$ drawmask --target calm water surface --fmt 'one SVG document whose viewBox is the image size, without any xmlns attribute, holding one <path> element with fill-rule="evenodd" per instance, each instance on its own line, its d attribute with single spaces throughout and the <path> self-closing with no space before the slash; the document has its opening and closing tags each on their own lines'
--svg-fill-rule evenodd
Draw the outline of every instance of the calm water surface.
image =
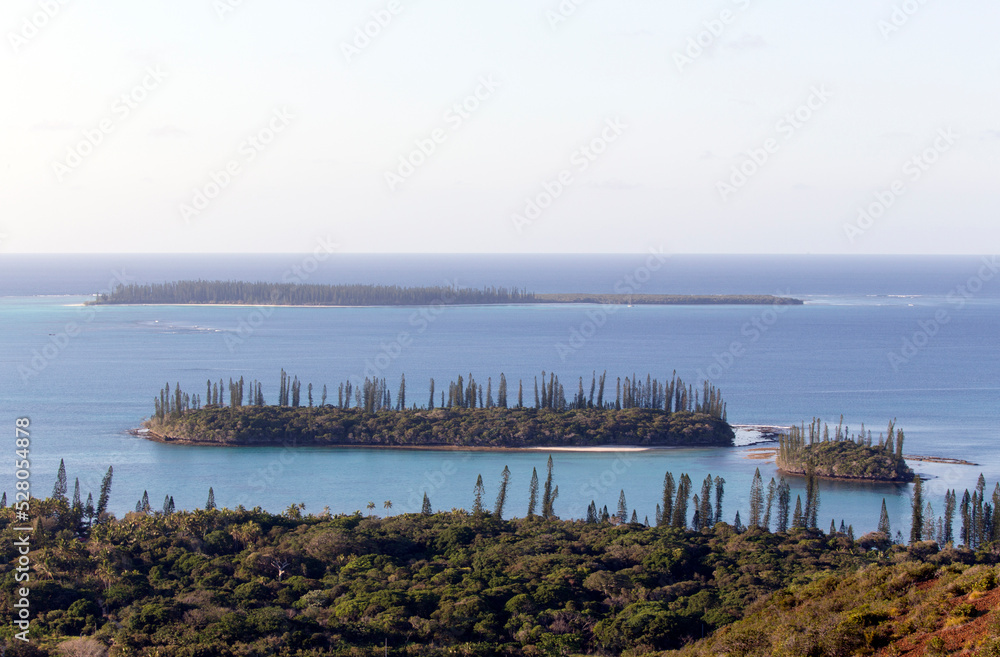
<svg viewBox="0 0 1000 657">
<path fill-rule="evenodd" d="M 588 306 L 452 307 L 435 314 L 413 308 L 76 307 L 119 273 L 143 281 L 193 277 L 277 279 L 302 256 L 157 257 L 111 256 L 65 258 L 10 256 L 0 263 L 0 389 L 4 423 L 25 415 L 33 420 L 33 486 L 48 495 L 61 457 L 86 491 L 95 491 L 109 463 L 116 467 L 111 510 L 123 514 L 147 489 L 155 506 L 171 494 L 180 509 L 202 506 L 211 485 L 220 505 L 259 505 L 274 512 L 303 501 L 308 512 L 349 512 L 391 500 L 393 513 L 416 511 L 425 491 L 436 509 L 470 506 L 475 477 L 482 473 L 491 499 L 504 464 L 513 472 L 509 514 L 524 515 L 532 467 L 543 475 L 547 454 L 344 449 L 212 448 L 158 445 L 125 434 L 152 412 L 152 400 L 166 381 L 203 394 L 205 379 L 257 378 L 265 382 L 265 399 L 275 400 L 281 367 L 320 389 L 374 368 L 394 386 L 405 371 L 408 399 L 424 403 L 430 376 L 440 385 L 461 373 L 530 381 L 543 369 L 557 372 L 570 389 L 577 377 L 607 369 L 610 377 L 651 373 L 662 380 L 675 369 L 687 381 L 708 377 L 722 388 L 732 423 L 791 424 L 817 417 L 881 431 L 893 416 L 906 433 L 906 453 L 964 458 L 980 467 L 910 464 L 931 479 L 929 496 L 937 511 L 944 488 L 973 486 L 981 470 L 992 486 L 1000 477 L 997 429 L 1000 412 L 999 285 L 984 276 L 980 258 L 817 258 L 677 257 L 656 270 L 638 291 L 670 293 L 784 293 L 808 300 L 800 307 L 632 307 L 609 313 Z M 747 513 L 749 485 L 755 466 L 767 478 L 775 474 L 773 464 L 748 459 L 748 448 L 659 450 L 636 453 L 555 453 L 556 512 L 565 517 L 582 517 L 591 499 L 614 510 L 621 488 L 640 518 L 653 516 L 666 470 L 690 473 L 697 491 L 707 473 L 726 477 L 725 517 Z M 635 256 L 471 257 L 345 256 L 325 264 L 308 282 L 348 281 L 438 284 L 450 277 L 469 285 L 519 285 L 538 291 L 611 291 L 649 259 Z M 897 529 L 906 529 L 910 486 L 822 483 L 820 523 L 844 519 L 859 531 L 873 529 L 884 496 Z M 8 458 L 0 470 L 9 483 L 13 474 Z M 804 491 L 800 481 L 792 480 L 793 495 Z"/>
</svg>

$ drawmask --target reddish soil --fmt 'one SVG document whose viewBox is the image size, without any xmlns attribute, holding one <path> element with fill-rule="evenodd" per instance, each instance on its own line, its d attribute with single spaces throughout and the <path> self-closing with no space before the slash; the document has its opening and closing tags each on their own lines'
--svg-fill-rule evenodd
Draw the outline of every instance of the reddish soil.
<svg viewBox="0 0 1000 657">
<path fill-rule="evenodd" d="M 1000 586 L 971 601 L 968 594 L 952 598 L 948 603 L 950 610 L 960 604 L 972 604 L 976 610 L 976 615 L 964 623 L 945 627 L 943 620 L 938 630 L 910 635 L 895 642 L 877 654 L 883 656 L 914 657 L 933 654 L 960 655 L 972 656 L 976 654 L 976 648 L 983 638 L 991 634 L 990 627 L 1000 616 Z M 935 637 L 939 637 L 945 642 L 942 650 L 928 652 L 929 642 Z M 931 586 L 935 582 L 923 582 L 920 588 Z"/>
</svg>

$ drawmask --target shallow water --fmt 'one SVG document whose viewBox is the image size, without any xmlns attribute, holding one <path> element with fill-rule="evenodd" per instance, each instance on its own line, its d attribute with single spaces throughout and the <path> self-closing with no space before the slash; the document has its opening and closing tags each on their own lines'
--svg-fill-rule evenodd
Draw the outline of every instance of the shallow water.
<svg viewBox="0 0 1000 657">
<path fill-rule="evenodd" d="M 265 382 L 265 398 L 275 401 L 281 368 L 320 388 L 327 383 L 333 397 L 339 381 L 375 370 L 395 387 L 405 371 L 408 400 L 423 402 L 432 375 L 440 388 L 460 373 L 525 380 L 526 393 L 541 370 L 554 371 L 574 390 L 577 377 L 607 369 L 610 377 L 651 373 L 662 380 L 675 369 L 687 381 L 708 375 L 723 391 L 731 423 L 788 425 L 820 416 L 834 424 L 842 412 L 853 431 L 863 422 L 877 434 L 893 416 L 906 432 L 906 452 L 969 459 L 981 467 L 912 463 L 914 468 L 930 478 L 930 499 L 937 509 L 945 487 L 972 487 L 981 470 L 991 484 L 1000 477 L 996 446 L 1000 363 L 995 337 L 1000 309 L 993 282 L 984 282 L 980 293 L 960 305 L 946 295 L 977 272 L 977 260 L 936 261 L 913 274 L 913 261 L 868 264 L 886 276 L 868 285 L 835 268 L 795 276 L 795 262 L 738 271 L 678 290 L 677 281 L 696 281 L 701 261 L 659 272 L 641 291 L 773 293 L 781 283 L 808 304 L 794 307 L 635 307 L 606 312 L 592 306 L 451 307 L 436 314 L 413 308 L 78 307 L 82 296 L 24 296 L 32 291 L 79 290 L 80 280 L 100 280 L 115 263 L 51 269 L 1 289 L 0 307 L 3 421 L 30 415 L 33 429 L 33 482 L 37 494 L 50 492 L 60 457 L 65 459 L 69 475 L 94 492 L 106 467 L 116 465 L 111 509 L 119 514 L 131 508 L 146 489 L 155 506 L 169 493 L 180 509 L 202 506 L 211 485 L 220 505 L 242 504 L 276 510 L 304 501 L 307 511 L 349 512 L 392 500 L 392 513 L 416 510 L 425 491 L 436 508 L 469 507 L 476 475 L 482 474 L 491 499 L 504 464 L 513 472 L 508 514 L 524 515 L 532 467 L 544 475 L 546 454 L 352 449 L 210 448 L 160 445 L 124 433 L 152 412 L 153 398 L 166 381 L 203 395 L 206 379 L 257 378 Z M 725 518 L 745 510 L 753 468 L 774 476 L 773 464 L 747 459 L 747 448 L 657 450 L 635 453 L 556 453 L 557 512 L 564 517 L 582 517 L 591 499 L 614 510 L 621 489 L 641 517 L 653 518 L 665 470 L 690 473 L 697 489 L 707 473 L 726 477 Z M 909 510 L 909 486 L 822 482 L 821 525 L 843 518 L 860 532 L 875 527 L 881 498 L 885 497 L 896 528 L 904 529 Z M 537 279 L 536 291 L 569 290 L 568 273 L 521 261 L 518 277 Z M 611 290 L 624 260 L 596 260 L 590 268 L 589 289 Z M 901 363 L 889 360 L 930 323 L 942 311 L 947 319 Z M 406 283 L 430 283 L 448 265 L 426 263 L 425 279 L 411 261 Z M 486 277 L 496 264 L 463 263 L 468 280 Z M 5 459 L 1 472 L 11 482 L 11 464 Z M 371 266 L 380 276 L 393 267 Z"/>
</svg>

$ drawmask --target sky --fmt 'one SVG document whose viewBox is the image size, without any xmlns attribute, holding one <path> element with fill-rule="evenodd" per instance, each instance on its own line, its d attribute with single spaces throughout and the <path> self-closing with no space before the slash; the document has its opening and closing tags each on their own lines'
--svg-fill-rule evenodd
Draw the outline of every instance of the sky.
<svg viewBox="0 0 1000 657">
<path fill-rule="evenodd" d="M 0 254 L 82 252 L 308 252 L 326 240 L 344 252 L 644 252 L 654 247 L 676 253 L 984 253 L 1000 241 L 996 199 L 1000 166 L 1000 50 L 994 45 L 1000 5 L 990 0 L 845 0 L 835 3 L 747 0 L 686 3 L 657 0 L 508 0 L 492 3 L 451 0 L 318 1 L 210 0 L 137 3 L 123 0 L 7 0 L 0 12 Z"/>
</svg>

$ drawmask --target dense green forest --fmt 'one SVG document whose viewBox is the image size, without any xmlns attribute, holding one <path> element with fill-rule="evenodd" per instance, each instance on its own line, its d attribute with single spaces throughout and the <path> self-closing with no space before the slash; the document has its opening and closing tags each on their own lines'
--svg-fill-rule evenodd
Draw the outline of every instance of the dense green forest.
<svg viewBox="0 0 1000 657">
<path fill-rule="evenodd" d="M 618 445 L 671 446 L 731 446 L 734 435 L 728 424 L 706 414 L 683 412 L 668 414 L 658 411 L 639 409 L 617 410 L 587 409 L 559 412 L 532 409 L 450 409 L 391 411 L 370 414 L 361 409 L 340 409 L 330 406 L 309 408 L 243 406 L 236 408 L 207 408 L 186 412 L 180 418 L 147 423 L 152 437 L 160 440 L 210 444 L 245 445 L 381 446 L 392 447 L 445 446 L 507 448 Z"/>
<path fill-rule="evenodd" d="M 809 472 L 822 477 L 884 481 L 911 482 L 914 477 L 913 471 L 907 466 L 903 457 L 904 431 L 895 429 L 894 422 L 890 422 L 886 436 L 880 434 L 875 442 L 870 430 L 866 431 L 863 426 L 857 435 L 852 435 L 842 420 L 834 429 L 832 435 L 828 424 L 821 427 L 820 420 L 814 419 L 808 426 L 792 427 L 790 431 L 779 437 L 779 448 L 776 463 L 781 470 L 795 474 L 805 474 Z"/>
<path fill-rule="evenodd" d="M 505 447 L 615 445 L 731 445 L 735 434 L 725 420 L 726 408 L 719 390 L 706 382 L 698 390 L 675 375 L 662 382 L 648 375 L 643 379 L 634 375 L 616 378 L 613 402 L 606 371 L 599 376 L 594 372 L 588 390 L 580 376 L 575 393 L 569 398 L 557 374 L 544 372 L 533 380 L 533 400 L 526 400 L 524 382 L 519 380 L 515 396 L 502 372 L 494 391 L 492 376 L 484 384 L 471 376 L 457 376 L 435 399 L 435 380 L 430 379 L 426 405 L 407 404 L 406 377 L 402 375 L 395 396 L 384 378 L 368 378 L 358 387 L 349 380 L 338 385 L 335 401 L 324 384 L 321 392 L 308 383 L 303 396 L 303 382 L 282 370 L 277 405 L 266 405 L 260 381 L 206 381 L 204 406 L 200 396 L 166 384 L 154 401 L 154 413 L 146 425 L 156 439 L 219 444 L 258 444 Z"/>
<path fill-rule="evenodd" d="M 61 463 L 51 498 L 32 501 L 28 520 L 0 499 L 1 613 L 13 618 L 20 595 L 30 600 L 30 642 L 18 641 L 13 623 L 0 627 L 6 655 L 144 656 L 153 657 L 452 655 L 486 656 L 611 655 L 634 657 L 672 654 L 805 655 L 901 654 L 901 646 L 927 647 L 925 654 L 952 654 L 944 649 L 979 649 L 978 655 L 998 655 L 1000 526 L 987 521 L 1000 499 L 1000 483 L 987 504 L 982 475 L 963 514 L 961 532 L 946 542 L 920 536 L 922 495 L 915 489 L 909 545 L 892 540 L 884 503 L 878 530 L 855 539 L 852 527 L 819 531 L 797 510 L 790 524 L 787 484 L 771 482 L 765 503 L 759 470 L 750 489 L 749 524 L 721 522 L 725 480 L 707 475 L 695 496 L 690 475 L 666 473 L 656 526 L 638 520 L 621 490 L 616 514 L 592 504 L 586 520 L 563 521 L 554 513 L 558 492 L 550 456 L 544 487 L 534 475 L 525 517 L 508 518 L 509 468 L 501 473 L 495 502 L 489 505 L 481 475 L 471 493 L 472 508 L 435 513 L 425 493 L 422 512 L 392 516 L 391 500 L 382 504 L 386 517 L 375 516 L 375 502 L 350 515 L 304 514 L 304 505 L 293 505 L 280 515 L 256 509 L 217 509 L 212 488 L 203 510 L 177 511 L 169 494 L 155 511 L 146 495 L 121 520 L 104 510 L 111 492 L 112 468 L 103 479 L 96 508 L 91 494 L 84 504 L 77 479 L 71 501 L 65 465 Z M 30 580 L 16 584 L 17 545 L 30 525 Z"/>
<path fill-rule="evenodd" d="M 535 294 L 520 288 L 490 286 L 479 289 L 450 286 L 409 287 L 363 284 L 315 284 L 196 280 L 146 284 L 119 284 L 113 291 L 95 296 L 91 304 L 210 304 L 371 306 L 563 303 L 686 305 L 785 305 L 802 304 L 801 300 L 767 295 L 666 295 L 644 294 Z"/>
<path fill-rule="evenodd" d="M 689 645 L 692 654 L 814 655 L 869 654 L 892 640 L 921 632 L 943 617 L 967 622 L 984 612 L 971 607 L 952 612 L 920 599 L 917 584 L 942 576 L 965 592 L 994 590 L 997 569 L 968 565 L 996 563 L 995 550 L 938 549 L 936 544 L 890 545 L 877 536 L 858 539 L 803 528 L 777 533 L 719 523 L 699 531 L 625 523 L 530 519 L 502 520 L 487 512 L 456 511 L 387 517 L 304 515 L 296 505 L 281 515 L 243 509 L 129 514 L 121 520 L 106 518 L 83 534 L 65 501 L 35 501 L 38 520 L 33 536 L 32 625 L 30 645 L 14 640 L 9 623 L 0 631 L 11 655 L 49 655 L 74 655 L 241 656 L 512 655 L 657 655 Z M 11 510 L 0 511 L 3 563 L 14 561 Z M 7 571 L 0 609 L 8 618 L 12 611 L 10 566 Z"/>
</svg>

